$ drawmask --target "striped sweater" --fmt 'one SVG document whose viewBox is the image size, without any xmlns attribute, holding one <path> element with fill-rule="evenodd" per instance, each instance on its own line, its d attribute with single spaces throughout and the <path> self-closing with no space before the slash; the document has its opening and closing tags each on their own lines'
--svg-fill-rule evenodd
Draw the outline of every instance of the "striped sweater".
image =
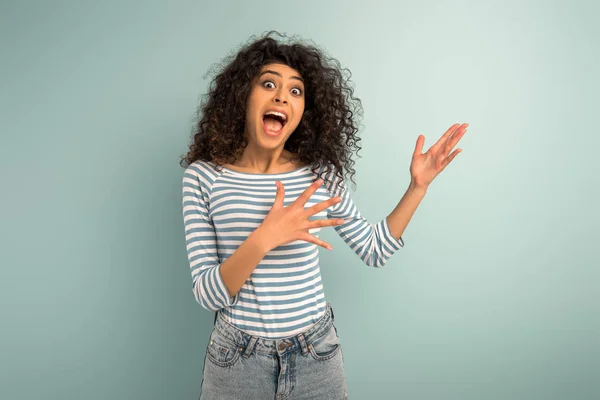
<svg viewBox="0 0 600 400">
<path fill-rule="evenodd" d="M 306 330 L 322 316 L 327 306 L 320 273 L 318 245 L 299 240 L 276 247 L 266 254 L 234 297 L 230 297 L 220 273 L 220 266 L 262 222 L 272 207 L 276 193 L 276 179 L 283 183 L 285 191 L 284 206 L 288 206 L 318 178 L 323 171 L 324 182 L 303 207 L 308 208 L 331 197 L 342 196 L 342 201 L 310 217 L 309 219 L 342 218 L 347 222 L 332 227 L 349 247 L 370 267 L 382 267 L 391 256 L 404 245 L 403 240 L 392 236 L 386 218 L 373 225 L 363 218 L 354 203 L 343 179 L 338 178 L 333 167 L 327 173 L 322 165 L 316 173 L 309 165 L 292 171 L 274 174 L 247 173 L 216 166 L 213 162 L 196 161 L 185 170 L 182 190 L 184 223 L 187 252 L 192 278 L 192 288 L 196 301 L 206 310 L 222 312 L 228 322 L 251 335 L 271 339 L 290 337 Z M 317 237 L 321 227 L 308 231 Z"/>
</svg>

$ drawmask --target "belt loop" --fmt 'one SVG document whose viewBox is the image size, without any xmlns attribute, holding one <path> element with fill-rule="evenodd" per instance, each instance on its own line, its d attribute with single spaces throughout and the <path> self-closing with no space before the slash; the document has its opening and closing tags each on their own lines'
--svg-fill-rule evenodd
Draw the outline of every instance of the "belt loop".
<svg viewBox="0 0 600 400">
<path fill-rule="evenodd" d="M 297 335 L 297 337 L 299 342 L 302 350 L 302 354 L 305 355 L 308 353 L 308 349 L 303 332 Z"/>
<path fill-rule="evenodd" d="M 243 354 L 244 359 L 245 358 L 248 358 L 252 352 L 255 345 L 258 339 L 256 336 L 252 336 Z"/>
</svg>

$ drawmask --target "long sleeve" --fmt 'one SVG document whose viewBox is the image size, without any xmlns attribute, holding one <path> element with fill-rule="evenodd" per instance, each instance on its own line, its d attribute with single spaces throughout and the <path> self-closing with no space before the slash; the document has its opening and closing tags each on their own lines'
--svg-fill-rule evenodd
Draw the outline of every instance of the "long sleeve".
<svg viewBox="0 0 600 400">
<path fill-rule="evenodd" d="M 198 165 L 192 164 L 184 173 L 182 189 L 183 214 L 187 254 L 191 272 L 193 293 L 198 303 L 207 310 L 214 311 L 236 304 L 239 298 L 239 292 L 234 297 L 230 297 L 221 275 L 216 234 L 213 224 L 209 216 L 207 206 L 209 197 L 212 174 Z"/>
<path fill-rule="evenodd" d="M 388 224 L 387 217 L 375 224 L 371 223 L 363 217 L 354 203 L 350 192 L 346 186 L 344 180 L 339 178 L 333 171 L 327 173 L 327 188 L 332 197 L 341 195 L 342 201 L 330 209 L 328 218 L 343 218 L 347 222 L 333 227 L 338 234 L 366 265 L 372 267 L 382 267 L 393 254 L 405 245 L 402 237 L 398 240 L 392 235 Z"/>
</svg>

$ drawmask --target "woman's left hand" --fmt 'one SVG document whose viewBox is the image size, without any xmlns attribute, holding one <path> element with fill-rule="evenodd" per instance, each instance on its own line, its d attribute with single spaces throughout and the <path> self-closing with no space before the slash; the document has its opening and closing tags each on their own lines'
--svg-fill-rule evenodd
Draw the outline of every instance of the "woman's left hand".
<svg viewBox="0 0 600 400">
<path fill-rule="evenodd" d="M 417 187 L 426 189 L 438 174 L 442 172 L 445 168 L 462 150 L 459 148 L 449 154 L 465 133 L 468 123 L 462 124 L 454 124 L 442 135 L 440 139 L 423 154 L 421 153 L 425 139 L 423 135 L 419 135 L 413 155 L 410 167 L 411 178 L 412 184 Z"/>
</svg>

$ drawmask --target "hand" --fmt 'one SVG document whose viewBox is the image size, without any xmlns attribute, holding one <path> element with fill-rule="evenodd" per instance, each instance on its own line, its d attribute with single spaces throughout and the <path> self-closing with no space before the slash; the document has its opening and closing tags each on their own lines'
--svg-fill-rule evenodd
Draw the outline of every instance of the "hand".
<svg viewBox="0 0 600 400">
<path fill-rule="evenodd" d="M 426 153 L 422 154 L 421 153 L 425 139 L 423 135 L 419 135 L 413 155 L 410 170 L 412 183 L 417 187 L 426 189 L 438 174 L 442 172 L 445 168 L 463 149 L 457 149 L 449 155 L 450 152 L 466 132 L 468 123 L 452 125 L 441 137 L 435 144 L 428 149 Z"/>
<path fill-rule="evenodd" d="M 319 179 L 310 186 L 291 204 L 288 207 L 284 207 L 283 203 L 285 196 L 285 192 L 283 184 L 277 180 L 277 190 L 275 200 L 271 210 L 257 229 L 266 247 L 267 251 L 284 244 L 297 240 L 302 240 L 316 244 L 330 250 L 332 249 L 331 245 L 319 239 L 308 232 L 309 229 L 320 227 L 339 225 L 344 223 L 344 219 L 330 219 L 308 220 L 310 216 L 316 214 L 325 209 L 339 203 L 341 200 L 340 196 L 323 201 L 307 209 L 304 208 L 305 203 L 309 200 L 311 196 L 323 183 L 323 179 Z"/>
</svg>

